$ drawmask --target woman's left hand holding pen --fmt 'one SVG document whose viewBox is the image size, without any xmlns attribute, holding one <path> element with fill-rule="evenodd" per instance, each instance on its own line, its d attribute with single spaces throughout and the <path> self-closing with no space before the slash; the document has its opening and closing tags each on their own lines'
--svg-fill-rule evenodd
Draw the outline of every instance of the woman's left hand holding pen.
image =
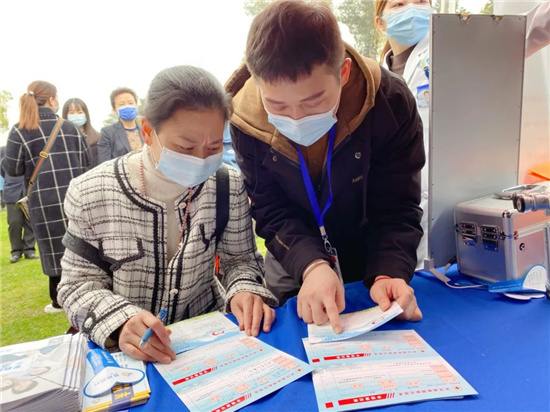
<svg viewBox="0 0 550 412">
<path fill-rule="evenodd" d="M 141 311 L 126 322 L 122 328 L 119 337 L 119 346 L 122 351 L 137 359 L 149 362 L 157 361 L 166 364 L 168 364 L 176 358 L 176 354 L 170 347 L 171 342 L 170 337 L 171 331 L 164 326 L 161 320 L 151 313 L 147 311 Z M 140 349 L 139 345 L 142 337 L 148 328 L 152 329 L 153 333 L 150 339 Z"/>
</svg>

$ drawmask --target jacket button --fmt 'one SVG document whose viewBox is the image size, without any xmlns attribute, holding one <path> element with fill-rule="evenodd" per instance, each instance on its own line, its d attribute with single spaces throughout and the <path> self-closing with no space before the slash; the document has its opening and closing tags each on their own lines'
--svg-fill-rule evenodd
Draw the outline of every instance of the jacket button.
<svg viewBox="0 0 550 412">
<path fill-rule="evenodd" d="M 169 294 L 172 296 L 176 296 L 179 292 L 179 290 L 175 288 L 171 290 L 170 290 Z"/>
<path fill-rule="evenodd" d="M 185 209 L 187 205 L 185 204 L 187 203 L 183 202 L 179 204 L 179 208 L 181 209 Z"/>
<path fill-rule="evenodd" d="M 362 158 L 361 157 L 361 152 L 356 152 L 355 154 L 355 158 L 358 159 Z"/>
<path fill-rule="evenodd" d="M 277 162 L 278 160 L 278 158 L 275 154 L 272 158 L 273 162 Z"/>
</svg>

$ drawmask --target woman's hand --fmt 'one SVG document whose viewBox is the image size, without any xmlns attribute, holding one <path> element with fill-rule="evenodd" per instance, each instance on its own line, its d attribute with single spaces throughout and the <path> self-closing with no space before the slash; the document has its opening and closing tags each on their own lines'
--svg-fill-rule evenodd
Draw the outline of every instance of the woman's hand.
<svg viewBox="0 0 550 412">
<path fill-rule="evenodd" d="M 119 346 L 122 351 L 137 359 L 149 362 L 153 362 L 157 361 L 166 364 L 168 364 L 176 358 L 176 354 L 170 347 L 171 342 L 170 339 L 171 330 L 167 329 L 160 320 L 151 313 L 147 311 L 141 311 L 126 322 L 122 328 L 119 337 Z M 140 349 L 139 344 L 142 336 L 149 327 L 154 331 L 151 337 Z"/>
<path fill-rule="evenodd" d="M 231 299 L 230 304 L 231 311 L 236 317 L 241 331 L 244 330 L 248 336 L 258 336 L 261 322 L 263 316 L 263 331 L 267 333 L 270 331 L 272 323 L 275 321 L 275 311 L 265 303 L 261 297 L 249 292 L 239 292 Z"/>
</svg>

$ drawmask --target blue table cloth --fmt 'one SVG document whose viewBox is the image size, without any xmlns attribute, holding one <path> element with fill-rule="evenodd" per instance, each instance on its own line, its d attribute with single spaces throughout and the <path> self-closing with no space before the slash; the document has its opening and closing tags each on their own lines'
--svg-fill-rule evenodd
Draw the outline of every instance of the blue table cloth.
<svg viewBox="0 0 550 412">
<path fill-rule="evenodd" d="M 479 395 L 457 400 L 430 401 L 384 407 L 386 411 L 550 411 L 550 299 L 517 301 L 483 290 L 468 289 L 455 291 L 430 275 L 421 273 L 416 275 L 411 283 L 413 287 L 423 314 L 423 319 L 416 323 L 393 320 L 378 330 L 414 329 L 478 391 Z M 295 297 L 276 310 L 277 319 L 270 333 L 261 333 L 258 339 L 307 362 L 307 358 L 301 339 L 307 336 L 307 326 L 297 317 Z M 314 389 L 311 374 L 242 409 L 244 411 L 317 411 Z M 184 411 L 188 410 L 152 365 L 148 364 L 147 371 L 152 395 L 147 404 L 132 409 L 132 411 Z M 361 282 L 346 285 L 346 312 L 354 312 L 374 305 L 367 290 Z"/>
</svg>

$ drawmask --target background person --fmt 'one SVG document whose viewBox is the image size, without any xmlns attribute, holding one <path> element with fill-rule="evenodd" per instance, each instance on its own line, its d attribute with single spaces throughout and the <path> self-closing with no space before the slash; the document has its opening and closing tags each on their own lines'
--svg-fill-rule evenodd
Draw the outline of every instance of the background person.
<svg viewBox="0 0 550 412">
<path fill-rule="evenodd" d="M 143 147 L 143 138 L 141 130 L 135 119 L 138 115 L 137 104 L 137 94 L 131 89 L 123 87 L 115 90 L 111 93 L 110 99 L 113 110 L 119 118 L 119 121 L 111 125 L 102 128 L 98 146 L 98 162 L 102 163 Z"/>
<path fill-rule="evenodd" d="M 90 148 L 73 123 L 64 121 L 58 135 L 51 148 L 48 155 L 35 179 L 29 199 L 31 222 L 38 245 L 43 272 L 49 277 L 49 291 L 52 302 L 43 309 L 48 313 L 63 311 L 57 301 L 57 288 L 61 275 L 61 260 L 64 250 L 62 239 L 66 230 L 67 220 L 63 207 L 63 202 L 71 180 L 85 172 L 90 163 Z M 8 175 L 25 177 L 25 185 L 27 186 L 41 153 L 44 149 L 52 131 L 58 120 L 56 113 L 59 108 L 56 86 L 44 81 L 34 81 L 28 86 L 27 91 L 20 99 L 20 121 L 11 128 L 6 148 L 6 155 L 1 165 Z"/>
<path fill-rule="evenodd" d="M 0 166 L 1 177 L 5 177 L 4 198 L 6 203 L 8 230 L 11 249 L 10 263 L 17 263 L 24 255 L 26 259 L 38 259 L 35 248 L 35 237 L 30 220 L 26 218 L 24 214 L 20 209 L 15 207 L 16 202 L 26 195 L 26 189 L 25 181 L 23 176 L 16 177 L 10 176 L 5 174 L 4 169 Z"/>
<path fill-rule="evenodd" d="M 91 150 L 91 160 L 90 169 L 98 165 L 98 143 L 100 135 L 98 131 L 92 126 L 91 119 L 88 108 L 84 101 L 78 98 L 71 98 L 65 102 L 62 111 L 62 117 L 74 123 L 85 138 Z"/>
</svg>

